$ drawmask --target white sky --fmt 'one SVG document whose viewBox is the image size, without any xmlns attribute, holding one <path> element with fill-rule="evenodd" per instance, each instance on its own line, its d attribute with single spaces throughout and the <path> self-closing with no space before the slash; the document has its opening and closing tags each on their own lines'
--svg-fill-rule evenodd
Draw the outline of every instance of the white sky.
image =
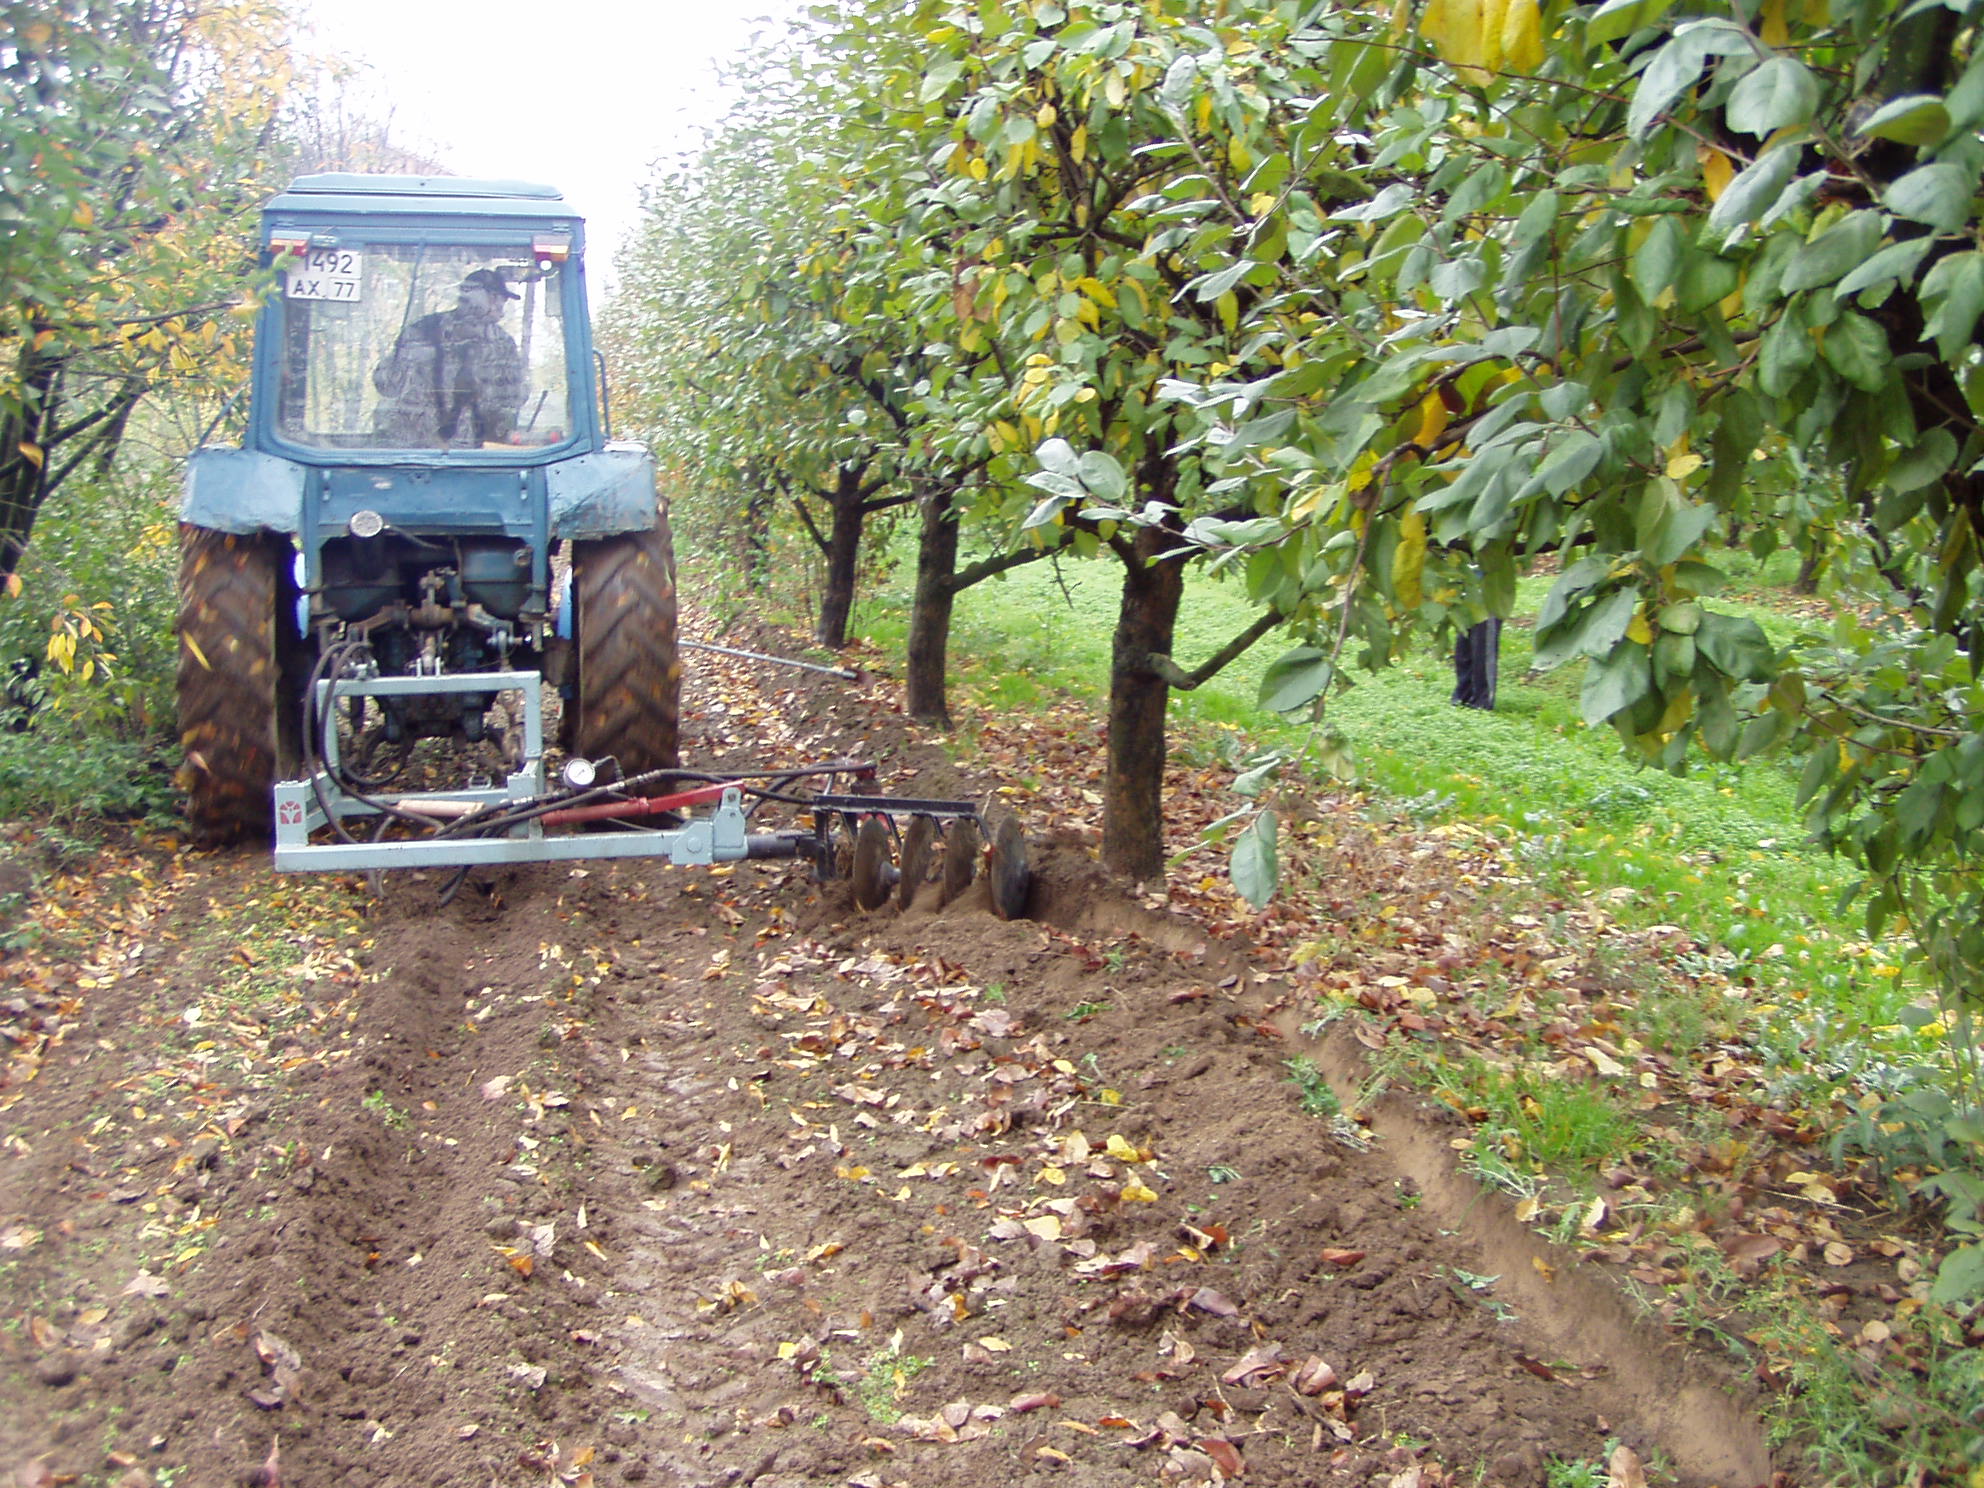
<svg viewBox="0 0 1984 1488">
<path fill-rule="evenodd" d="M 314 49 L 369 65 L 359 88 L 373 103 L 368 113 L 391 104 L 394 141 L 431 156 L 457 174 L 538 181 L 556 186 L 587 220 L 589 273 L 596 300 L 611 277 L 611 254 L 637 221 L 639 189 L 650 176 L 649 164 L 693 144 L 698 127 L 719 117 L 727 101 L 718 81 L 718 66 L 777 30 L 764 16 L 790 12 L 796 0 L 491 0 L 465 5 L 419 0 L 299 0 L 297 9 L 314 34 Z"/>
</svg>

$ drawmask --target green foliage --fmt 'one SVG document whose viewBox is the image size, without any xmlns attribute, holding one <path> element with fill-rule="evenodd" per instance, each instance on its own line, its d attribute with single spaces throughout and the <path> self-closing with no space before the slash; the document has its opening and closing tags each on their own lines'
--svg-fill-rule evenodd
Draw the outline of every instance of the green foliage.
<svg viewBox="0 0 1984 1488">
<path fill-rule="evenodd" d="M 75 824 L 97 819 L 170 816 L 175 806 L 167 757 L 172 751 L 176 545 L 165 483 L 133 479 L 72 485 L 46 514 L 17 576 L 17 592 L 0 596 L 0 668 L 28 660 L 40 669 L 24 689 L 33 711 L 15 713 L 0 735 L 0 820 L 32 816 Z"/>
<path fill-rule="evenodd" d="M 240 212 L 267 191 L 282 155 L 270 145 L 288 73 L 285 14 L 274 5 L 175 0 L 141 6 L 62 1 L 0 5 L 9 44 L 0 78 L 0 255 L 8 285 L 0 304 L 0 575 L 11 571 L 45 497 L 78 471 L 110 469 L 139 405 L 160 387 L 214 391 L 242 377 L 239 300 L 249 262 L 239 229 Z"/>
<path fill-rule="evenodd" d="M 1297 1087 L 1302 1111 L 1308 1115 L 1327 1118 L 1342 1114 L 1342 1105 L 1323 1073 L 1308 1056 L 1298 1056 L 1284 1062 L 1290 1073 L 1289 1078 Z"/>
</svg>

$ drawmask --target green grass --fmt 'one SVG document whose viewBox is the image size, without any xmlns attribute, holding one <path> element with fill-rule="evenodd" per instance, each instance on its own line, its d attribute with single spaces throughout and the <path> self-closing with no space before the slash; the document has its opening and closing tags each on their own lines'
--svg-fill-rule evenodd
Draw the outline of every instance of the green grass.
<svg viewBox="0 0 1984 1488">
<path fill-rule="evenodd" d="M 1346 738 L 1377 815 L 1485 829 L 1532 880 L 1516 900 L 1594 900 L 1625 926 L 1679 925 L 1695 944 L 1668 968 L 1599 947 L 1613 1015 L 1642 1046 L 1677 1051 L 1725 1048 L 1757 1069 L 1767 1099 L 1819 1116 L 1865 1091 L 1902 1092 L 1941 1056 L 1934 1027 L 1915 1033 L 1902 1020 L 1922 995 L 1893 944 L 1871 943 L 1843 903 L 1851 871 L 1810 845 L 1795 808 L 1793 775 L 1773 758 L 1721 766 L 1701 755 L 1681 777 L 1635 765 L 1610 729 L 1586 727 L 1579 714 L 1580 666 L 1534 674 L 1528 622 L 1553 581 L 1540 576 L 1519 585 L 1517 613 L 1504 635 L 1497 711 L 1452 708 L 1449 658 L 1423 652 L 1330 698 L 1327 719 Z M 1395 1041 L 1360 1100 L 1397 1078 L 1470 1111 L 1476 1123 L 1466 1166 L 1574 1238 L 1606 1163 L 1639 1149 L 1655 1171 L 1679 1177 L 1680 1155 L 1647 1143 L 1631 1089 L 1548 1078 L 1555 1054 L 1525 1033 L 1494 1064 L 1425 1039 Z M 1120 580 L 1113 563 L 1033 564 L 960 595 L 954 620 L 951 677 L 960 712 L 1028 710 L 1052 694 L 1103 705 Z M 1799 1359 L 1799 1377 L 1774 1412 L 1773 1428 L 1823 1470 L 1874 1482 L 1898 1414 L 1924 1413 L 1918 1446 L 1931 1455 L 1967 1429 L 1984 1441 L 1984 1369 L 1961 1343 L 1930 1350 L 1927 1379 L 1871 1400 L 1845 1351 L 1825 1337 L 1807 1298 L 1765 1286 L 1750 1342 L 1726 1340 L 1740 1354 L 1778 1330 L 1770 1355 Z M 1170 722 L 1174 758 L 1200 766 L 1232 765 L 1263 748 L 1300 753 L 1317 732 L 1257 708 L 1259 677 L 1284 647 L 1271 637 L 1199 691 L 1173 694 Z M 1776 646 L 1789 643 L 1807 623 L 1789 593 L 1790 554 L 1763 564 L 1737 551 L 1716 556 L 1732 583 L 1716 607 L 1756 619 Z M 1237 586 L 1191 582 L 1173 653 L 1190 668 L 1253 618 Z M 889 651 L 906 637 L 908 563 L 865 603 L 866 634 Z M 1304 1107 L 1324 1115 L 1320 1072 L 1289 1064 Z M 1596 1463 L 1551 1463 L 1550 1478 L 1566 1486 L 1604 1476 Z M 1699 1326 L 1722 1333 L 1735 1293 L 1704 1299 Z M 1669 1123 L 1705 1141 L 1720 1133 L 1714 1112 Z M 1685 1182 L 1655 1204 L 1685 1202 Z M 1319 1021 L 1353 1010 L 1318 1004 Z"/>
<path fill-rule="evenodd" d="M 1429 822 L 1466 821 L 1494 830 L 1548 890 L 1596 897 L 1626 925 L 1676 924 L 1710 947 L 1720 972 L 1755 984 L 1768 1050 L 1787 1082 L 1813 1079 L 1802 1043 L 1822 1028 L 1834 1057 L 1815 1073 L 1821 1086 L 1916 1060 L 1929 1050 L 1898 1021 L 1920 990 L 1903 974 L 1895 948 L 1870 944 L 1837 904 L 1854 877 L 1844 865 L 1810 846 L 1795 809 L 1793 775 L 1774 758 L 1723 766 L 1704 758 L 1678 777 L 1633 763 L 1610 728 L 1588 728 L 1579 717 L 1580 666 L 1532 674 L 1528 622 L 1553 580 L 1541 575 L 1519 584 L 1517 617 L 1505 632 L 1496 712 L 1453 708 L 1449 658 L 1421 651 L 1380 674 L 1362 673 L 1328 704 L 1328 718 L 1351 746 L 1358 781 L 1390 808 Z M 1028 565 L 960 594 L 954 616 L 950 670 L 955 695 L 988 712 L 1028 711 L 1050 693 L 1103 703 L 1120 576 L 1114 562 L 1069 560 Z M 1284 647 L 1271 636 L 1198 691 L 1172 694 L 1173 755 L 1189 764 L 1233 763 L 1258 749 L 1303 750 L 1316 732 L 1256 706 L 1261 674 Z M 1174 655 L 1189 668 L 1246 626 L 1254 614 L 1238 585 L 1194 579 L 1187 589 Z M 1783 596 L 1792 555 L 1761 564 L 1742 551 L 1718 555 L 1731 577 L 1731 593 L 1718 607 L 1756 619 L 1779 645 L 1801 629 L 1798 618 L 1750 596 Z M 865 600 L 857 617 L 865 634 L 886 651 L 902 648 L 913 564 L 902 560 Z M 1663 1034 L 1699 1033 L 1706 1013 L 1668 996 Z"/>
</svg>

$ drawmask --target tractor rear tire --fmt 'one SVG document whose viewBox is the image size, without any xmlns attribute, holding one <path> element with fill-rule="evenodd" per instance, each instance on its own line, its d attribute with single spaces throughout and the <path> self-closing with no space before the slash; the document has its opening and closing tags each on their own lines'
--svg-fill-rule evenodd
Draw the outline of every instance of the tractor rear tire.
<svg viewBox="0 0 1984 1488">
<path fill-rule="evenodd" d="M 562 736 L 568 750 L 590 760 L 615 759 L 624 777 L 678 767 L 681 666 L 677 641 L 677 615 L 672 544 L 665 514 L 651 530 L 574 543 L 572 559 L 573 624 L 575 629 L 576 693 L 566 704 L 571 713 Z"/>
<path fill-rule="evenodd" d="M 309 661 L 306 643 L 297 629 L 293 550 L 286 537 L 265 533 L 239 535 L 182 524 L 179 583 L 178 722 L 184 758 L 180 780 L 188 794 L 187 817 L 193 840 L 208 847 L 268 838 L 271 824 L 271 787 L 278 777 L 295 772 L 300 754 L 301 700 Z"/>
</svg>

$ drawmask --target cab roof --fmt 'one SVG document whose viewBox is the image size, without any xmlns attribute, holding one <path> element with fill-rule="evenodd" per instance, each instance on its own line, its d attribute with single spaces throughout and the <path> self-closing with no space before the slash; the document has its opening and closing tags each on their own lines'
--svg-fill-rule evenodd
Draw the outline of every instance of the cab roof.
<svg viewBox="0 0 1984 1488">
<path fill-rule="evenodd" d="M 380 175 L 353 173 L 319 173 L 296 177 L 284 192 L 268 202 L 264 210 L 269 214 L 338 212 L 429 216 L 458 212 L 487 216 L 570 219 L 575 215 L 556 187 L 524 181 L 444 176 Z"/>
</svg>

